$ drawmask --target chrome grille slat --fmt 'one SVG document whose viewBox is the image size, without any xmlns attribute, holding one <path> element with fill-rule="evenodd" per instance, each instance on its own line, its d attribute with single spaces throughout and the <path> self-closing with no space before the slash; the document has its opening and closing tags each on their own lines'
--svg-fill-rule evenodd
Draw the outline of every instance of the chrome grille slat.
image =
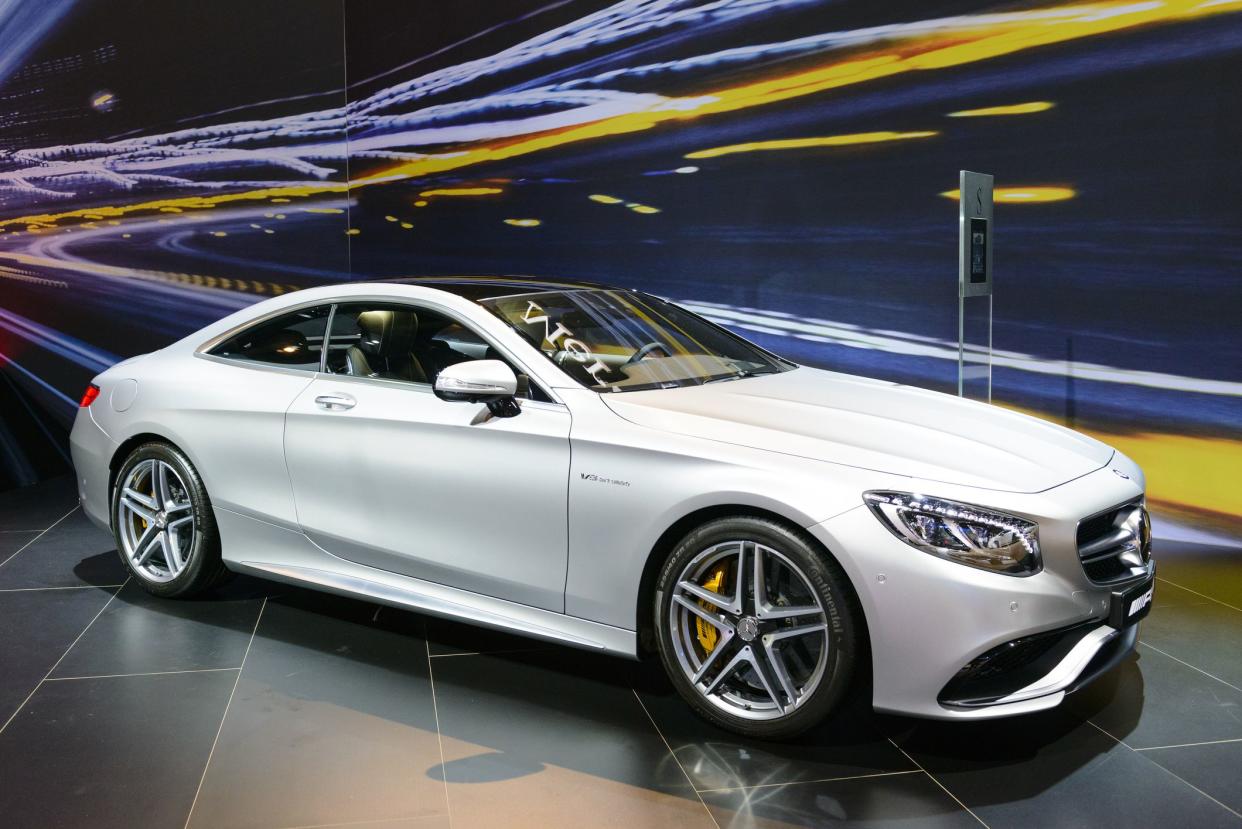
<svg viewBox="0 0 1242 829">
<path fill-rule="evenodd" d="M 1077 544 L 1080 561 L 1088 578 L 1096 584 L 1113 584 L 1146 574 L 1146 565 L 1150 558 L 1150 523 L 1142 501 L 1132 501 L 1117 506 L 1078 523 Z"/>
<path fill-rule="evenodd" d="M 1124 528 L 1117 528 L 1112 532 L 1085 544 L 1080 543 L 1079 550 L 1079 556 L 1085 562 L 1105 556 L 1113 553 L 1113 548 L 1132 540 L 1132 534 Z"/>
</svg>

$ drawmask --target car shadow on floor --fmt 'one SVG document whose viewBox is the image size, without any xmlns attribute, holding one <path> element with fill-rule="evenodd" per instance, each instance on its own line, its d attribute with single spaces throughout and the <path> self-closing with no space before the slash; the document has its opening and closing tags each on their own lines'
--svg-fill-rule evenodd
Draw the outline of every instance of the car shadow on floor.
<svg viewBox="0 0 1242 829">
<path fill-rule="evenodd" d="M 462 756 L 428 759 L 424 774 L 440 782 L 484 784 L 537 774 L 553 766 L 692 798 L 695 788 L 706 791 L 927 771 L 937 776 L 1022 770 L 979 797 L 986 803 L 1032 797 L 1054 787 L 1117 746 L 1129 729 L 1108 736 L 1083 720 L 1108 704 L 1130 712 L 1131 728 L 1143 705 L 1143 678 L 1134 656 L 1097 682 L 1088 708 L 1062 708 L 1014 719 L 971 723 L 926 721 L 873 713 L 865 678 L 830 719 L 795 740 L 772 742 L 741 738 L 700 720 L 677 696 L 657 660 L 629 661 L 256 578 L 241 575 L 191 600 L 163 599 L 146 594 L 132 582 L 114 598 L 110 613 L 141 615 L 153 631 L 163 624 L 219 626 L 254 636 L 267 652 L 284 649 L 308 654 L 307 662 L 344 659 L 408 680 L 414 690 L 432 676 L 440 711 L 416 700 L 412 689 L 409 704 L 355 692 L 347 682 L 299 682 L 275 688 L 278 693 L 320 705 L 335 706 L 433 733 L 471 748 Z M 654 770 L 640 771 L 610 755 L 627 742 L 651 743 L 632 755 L 654 763 Z M 75 569 L 81 578 L 99 571 L 106 552 L 83 559 Z M 220 604 L 254 605 L 254 614 L 220 614 Z M 258 618 L 258 606 L 266 599 L 264 619 Z M 452 716 L 455 706 L 469 715 Z"/>
</svg>

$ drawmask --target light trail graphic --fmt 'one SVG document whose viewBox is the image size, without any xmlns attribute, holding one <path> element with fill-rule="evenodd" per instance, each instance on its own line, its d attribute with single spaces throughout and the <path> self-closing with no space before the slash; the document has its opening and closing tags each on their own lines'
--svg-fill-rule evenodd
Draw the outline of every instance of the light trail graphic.
<svg viewBox="0 0 1242 829">
<path fill-rule="evenodd" d="M 76 341 L 112 358 L 156 348 L 249 302 L 326 281 L 403 275 L 519 273 L 598 280 L 687 298 L 720 322 L 804 363 L 942 389 L 952 385 L 955 357 L 956 175 L 964 165 L 997 175 L 996 395 L 1007 403 L 1095 430 L 1148 454 L 1163 481 L 1216 480 L 1219 448 L 1242 437 L 1242 350 L 1234 333 L 1242 305 L 1242 217 L 1232 196 L 1242 179 L 1229 139 L 1242 115 L 1224 100 L 1242 69 L 1242 1 L 1034 2 L 937 16 L 925 3 L 843 5 L 825 0 L 636 0 L 479 6 L 478 19 L 439 39 L 385 1 L 345 5 L 347 31 L 384 35 L 341 45 L 338 5 L 308 1 L 301 25 L 331 6 L 334 23 L 313 43 L 278 10 L 237 5 L 237 32 L 258 32 L 245 49 L 224 33 L 168 73 L 190 83 L 186 106 L 135 120 L 135 108 L 171 92 L 150 55 L 172 53 L 188 33 L 160 28 L 147 46 L 120 37 L 145 22 L 85 5 L 19 3 L 42 16 L 46 48 L 11 39 L 0 14 L 0 63 L 20 51 L 8 80 L 0 73 L 0 306 L 12 316 L 0 329 L 0 352 L 33 395 L 66 418 L 99 361 L 64 344 Z M 125 67 L 122 73 L 57 80 L 56 66 Z M 1212 514 L 1242 515 L 1242 507 L 1189 486 Z M 267 71 L 289 75 L 271 83 L 249 69 L 262 50 L 279 48 Z M 340 72 L 298 76 L 338 59 Z M 211 56 L 219 77 L 196 71 Z"/>
<path fill-rule="evenodd" d="M 20 167 L 0 172 L 0 207 L 157 189 L 245 190 L 218 195 L 110 206 L 94 211 L 111 217 L 163 207 L 204 208 L 236 200 L 323 195 L 411 178 L 420 179 L 590 140 L 620 136 L 690 119 L 761 107 L 907 73 L 950 68 L 1043 47 L 1159 23 L 1182 21 L 1231 11 L 1242 4 L 1178 0 L 1155 3 L 1113 2 L 1059 6 L 1023 12 L 968 15 L 807 37 L 705 55 L 668 65 L 636 67 L 596 76 L 393 112 L 478 78 L 630 36 L 645 28 L 727 21 L 794 3 L 719 3 L 708 9 L 670 0 L 666 2 L 625 2 L 487 58 L 440 70 L 384 90 L 345 107 L 275 119 L 224 124 L 114 142 L 20 150 L 11 155 Z M 871 48 L 805 71 L 689 95 L 673 96 L 598 88 L 632 76 L 673 75 L 679 83 L 691 83 L 694 71 L 782 55 L 826 55 L 845 49 Z M 328 182 L 346 157 L 346 133 L 350 158 L 365 161 L 401 160 L 397 165 L 346 181 Z M 54 224 L 62 220 L 86 218 L 87 210 L 69 210 L 0 220 L 0 227 Z M 219 178 L 219 170 L 293 174 L 303 180 L 288 182 Z M 412 148 L 464 144 L 468 149 L 433 154 Z M 523 116 L 524 109 L 553 109 L 549 114 Z"/>
</svg>

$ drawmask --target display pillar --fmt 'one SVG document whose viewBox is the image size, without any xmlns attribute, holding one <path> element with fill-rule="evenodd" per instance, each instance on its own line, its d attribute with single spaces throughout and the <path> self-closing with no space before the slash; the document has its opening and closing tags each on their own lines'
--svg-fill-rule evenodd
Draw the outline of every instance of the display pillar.
<svg viewBox="0 0 1242 829">
<path fill-rule="evenodd" d="M 992 397 L 993 210 L 993 176 L 962 170 L 959 177 L 959 250 L 958 395 L 982 398 L 990 404 Z"/>
</svg>

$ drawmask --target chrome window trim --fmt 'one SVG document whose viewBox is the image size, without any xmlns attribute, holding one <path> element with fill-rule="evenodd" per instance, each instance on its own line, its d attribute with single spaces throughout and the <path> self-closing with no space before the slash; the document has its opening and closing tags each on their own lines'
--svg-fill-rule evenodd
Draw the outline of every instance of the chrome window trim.
<svg viewBox="0 0 1242 829">
<path fill-rule="evenodd" d="M 315 369 L 305 369 L 293 368 L 254 361 L 249 361 L 233 358 L 228 358 L 203 352 L 194 352 L 194 357 L 227 366 L 244 368 L 306 378 L 308 381 L 320 373 Z"/>
<path fill-rule="evenodd" d="M 331 337 L 331 325 L 338 305 L 371 302 L 422 307 L 445 316 L 474 332 L 512 363 L 521 367 L 531 383 L 537 385 L 552 402 L 529 400 L 523 402 L 566 407 L 563 401 L 555 391 L 555 387 L 537 380 L 538 374 L 531 371 L 529 363 L 516 357 L 509 349 L 497 344 L 493 338 L 478 331 L 476 326 L 465 320 L 454 310 L 433 301 L 387 296 L 380 294 L 363 294 L 363 295 L 314 300 L 310 300 L 278 309 L 238 324 L 200 344 L 194 351 L 194 356 L 227 365 L 238 365 L 300 376 L 310 373 L 335 378 L 350 376 L 326 373 L 327 352 Z M 282 315 L 321 305 L 331 306 L 325 331 L 319 370 L 295 369 L 261 363 L 253 363 L 211 354 L 210 350 L 244 330 Z M 430 390 L 431 384 L 386 380 L 405 388 L 422 386 Z M 355 378 L 355 380 L 381 380 L 381 378 Z"/>
<path fill-rule="evenodd" d="M 555 406 L 565 407 L 563 400 L 556 394 L 553 387 L 537 379 L 540 375 L 530 370 L 530 363 L 515 356 L 511 350 L 497 343 L 494 338 L 478 330 L 478 326 L 463 318 L 456 310 L 432 301 L 373 294 L 312 300 L 289 306 L 247 320 L 205 341 L 195 349 L 194 356 L 228 365 L 239 365 L 267 370 L 277 370 L 302 376 L 309 373 L 335 378 L 349 377 L 325 372 L 327 350 L 331 336 L 331 323 L 334 319 L 337 305 L 374 302 L 395 305 L 406 305 L 429 310 L 447 317 L 475 333 L 512 363 L 522 368 L 532 384 L 537 384 Z M 319 371 L 307 369 L 293 369 L 267 364 L 249 362 L 207 353 L 226 340 L 252 326 L 258 325 L 285 314 L 321 305 L 331 306 L 324 338 Z M 405 388 L 422 386 L 430 390 L 431 384 L 387 380 Z M 355 378 L 355 380 L 381 380 L 382 378 Z M 524 400 L 528 403 L 544 403 L 544 401 Z"/>
<path fill-rule="evenodd" d="M 232 327 L 200 344 L 194 351 L 195 356 L 216 357 L 230 363 L 236 362 L 228 358 L 221 358 L 208 353 L 226 340 L 249 328 L 263 323 L 280 316 L 308 308 L 322 305 L 333 306 L 337 301 L 332 299 L 307 301 L 297 304 L 280 308 L 247 320 Z M 328 329 L 324 329 L 326 338 Z"/>
<path fill-rule="evenodd" d="M 332 327 L 335 317 L 337 308 L 339 303 L 333 302 L 330 307 L 321 347 L 321 355 L 319 363 L 318 372 L 320 375 L 326 373 L 327 358 L 331 345 L 331 337 Z"/>
</svg>

